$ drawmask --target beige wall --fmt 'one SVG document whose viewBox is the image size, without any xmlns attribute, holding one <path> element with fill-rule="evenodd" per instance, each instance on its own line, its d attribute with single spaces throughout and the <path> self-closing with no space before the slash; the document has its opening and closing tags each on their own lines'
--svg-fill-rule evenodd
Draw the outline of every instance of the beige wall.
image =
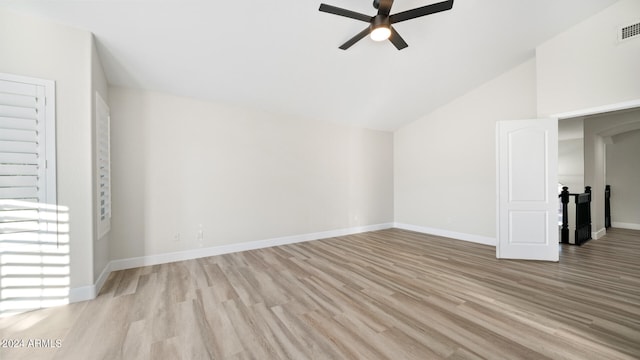
<svg viewBox="0 0 640 360">
<path fill-rule="evenodd" d="M 59 205 L 69 209 L 70 262 L 71 288 L 93 285 L 93 213 L 92 156 L 91 95 L 91 53 L 92 39 L 90 33 L 39 19 L 14 13 L 0 8 L 0 71 L 18 75 L 54 80 L 56 88 L 57 196 Z"/>
<path fill-rule="evenodd" d="M 487 237 L 495 240 L 496 214 L 496 176 L 495 133 L 496 121 L 536 118 L 536 95 L 535 90 L 536 68 L 534 59 L 526 62 L 414 122 L 396 131 L 394 140 L 395 188 L 395 222 L 437 230 L 449 231 L 463 237 L 467 234 L 472 241 L 475 236 Z"/>
<path fill-rule="evenodd" d="M 592 225 L 595 237 L 599 237 L 605 234 L 604 225 L 604 188 L 606 184 L 605 180 L 607 175 L 608 169 L 606 161 L 606 146 L 609 137 L 626 131 L 637 126 L 640 122 L 640 110 L 626 111 L 589 117 L 584 120 L 584 139 L 585 149 L 584 153 L 585 169 L 585 185 L 592 186 Z M 630 155 L 624 158 L 633 158 L 637 160 L 638 155 Z M 633 175 L 629 171 L 628 176 Z"/>
<path fill-rule="evenodd" d="M 640 74 L 638 70 L 640 62 L 640 38 L 619 43 L 617 39 L 617 30 L 619 26 L 638 22 L 640 11 L 640 0 L 621 0 L 603 11 L 540 45 L 536 50 L 538 110 L 539 116 L 545 116 L 640 99 Z"/>
<path fill-rule="evenodd" d="M 631 211 L 631 208 L 637 207 L 637 200 L 634 196 L 636 190 L 626 185 L 630 183 L 634 184 L 638 183 L 637 173 L 639 152 L 634 152 L 633 149 L 638 147 L 633 142 L 635 138 L 624 134 L 631 130 L 640 128 L 640 110 L 631 110 L 589 117 L 584 120 L 585 168 L 585 184 L 592 186 L 592 222 L 594 231 L 604 234 L 604 187 L 608 180 L 613 180 L 618 187 L 617 191 L 613 188 L 611 193 L 618 192 L 615 199 L 619 200 L 615 207 L 620 217 L 622 209 L 629 210 L 628 216 L 633 217 L 637 210 Z M 611 157 L 610 151 L 614 152 L 616 158 Z M 616 222 L 628 222 L 617 219 Z M 627 221 L 626 215 L 622 215 Z"/>
<path fill-rule="evenodd" d="M 559 140 L 558 147 L 558 182 L 569 187 L 569 191 L 573 193 L 580 193 L 584 191 L 584 118 L 580 117 L 581 118 L 564 119 L 558 122 L 558 136 Z"/>
<path fill-rule="evenodd" d="M 537 74 L 538 112 L 541 117 L 566 112 L 581 112 L 593 108 L 640 100 L 640 72 L 637 67 L 640 62 L 640 38 L 619 42 L 617 38 L 618 27 L 638 22 L 640 11 L 640 2 L 633 0 L 621 0 L 603 11 L 540 45 L 536 50 Z M 610 124 L 598 120 L 599 115 L 585 119 L 584 132 L 584 184 L 592 187 L 592 222 L 595 239 L 605 234 L 604 226 L 603 202 L 605 179 L 605 140 L 601 134 Z"/>
<path fill-rule="evenodd" d="M 95 283 L 110 261 L 109 251 L 110 233 L 105 234 L 102 238 L 98 238 L 98 208 L 97 173 L 94 168 L 98 165 L 95 163 L 96 155 L 96 93 L 99 93 L 103 100 L 108 103 L 108 83 L 97 51 L 94 37 L 92 35 L 91 56 L 91 108 L 92 130 L 92 161 L 94 170 L 93 173 L 93 222 L 94 233 L 93 250 L 93 267 L 94 271 L 93 278 L 93 282 Z"/>
<path fill-rule="evenodd" d="M 606 145 L 606 183 L 612 186 L 611 210 L 613 226 L 640 230 L 640 130 L 635 130 L 614 136 L 611 144 Z M 636 117 L 640 122 L 640 112 L 636 112 Z"/>
<path fill-rule="evenodd" d="M 151 92 L 111 87 L 109 92 L 112 118 L 112 162 L 113 184 L 112 252 L 114 260 L 288 236 L 393 222 L 393 133 L 362 129 L 265 113 L 208 102 Z M 203 232 L 202 242 L 197 235 L 201 228 Z"/>
<path fill-rule="evenodd" d="M 584 190 L 584 147 L 583 138 L 578 139 L 564 140 L 558 142 L 558 182 L 568 187 L 571 193 L 582 193 Z"/>
<path fill-rule="evenodd" d="M 616 36 L 617 26 L 638 21 L 640 2 L 633 0 L 623 0 L 542 44 L 537 48 L 535 60 L 530 61 L 476 89 L 397 131 L 395 135 L 395 222 L 471 240 L 495 237 L 495 120 L 535 118 L 640 99 L 640 39 L 618 43 Z M 595 177 L 594 162 L 604 163 L 604 151 L 594 152 L 595 147 L 604 149 L 604 143 L 595 137 L 589 139 L 585 136 L 585 184 L 604 185 L 604 170 Z M 461 201 L 472 195 L 474 200 L 463 205 Z M 598 219 L 593 226 L 601 226 L 600 214 L 594 214 Z M 592 148 L 587 156 L 587 140 Z M 600 201 L 600 189 L 595 196 Z M 574 150 L 580 145 L 571 144 Z"/>
</svg>

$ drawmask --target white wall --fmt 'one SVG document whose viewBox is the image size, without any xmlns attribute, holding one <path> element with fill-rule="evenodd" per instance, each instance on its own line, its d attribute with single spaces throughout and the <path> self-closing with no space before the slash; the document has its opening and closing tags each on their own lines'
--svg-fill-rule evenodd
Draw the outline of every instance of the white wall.
<svg viewBox="0 0 640 360">
<path fill-rule="evenodd" d="M 584 191 L 584 119 L 582 118 L 574 118 L 559 121 L 558 126 L 558 136 L 559 140 L 558 147 L 558 182 L 569 187 L 569 191 L 573 193 L 580 193 Z"/>
<path fill-rule="evenodd" d="M 91 126 L 90 106 L 91 72 L 91 33 L 35 18 L 14 13 L 0 8 L 0 72 L 52 80 L 56 81 L 56 115 L 57 169 L 58 205 L 68 208 L 70 245 L 70 280 L 72 288 L 93 284 L 93 206 Z"/>
<path fill-rule="evenodd" d="M 584 191 L 584 149 L 583 138 L 578 139 L 566 140 L 559 141 L 558 146 L 558 182 L 568 187 L 570 192 L 575 193 L 580 193 Z"/>
<path fill-rule="evenodd" d="M 98 92 L 104 101 L 108 103 L 108 83 L 97 51 L 94 37 L 92 35 L 91 54 L 91 109 L 92 129 L 92 160 L 94 170 L 97 164 L 95 163 L 96 155 L 96 92 Z M 97 281 L 99 277 L 107 266 L 110 260 L 109 251 L 109 241 L 110 233 L 105 234 L 102 238 L 98 238 L 98 207 L 97 205 L 99 196 L 97 189 L 97 172 L 93 170 L 93 227 L 94 231 L 93 242 L 93 284 Z"/>
<path fill-rule="evenodd" d="M 640 40 L 636 39 L 618 43 L 616 35 L 618 26 L 639 21 L 640 2 L 636 0 L 621 0 L 603 11 L 540 45 L 536 50 L 535 59 L 497 78 L 397 131 L 395 137 L 395 206 L 396 222 L 411 225 L 417 229 L 473 240 L 495 237 L 495 185 L 494 122 L 498 120 L 543 117 L 551 115 L 640 99 Z M 597 174 L 595 169 L 604 168 L 596 164 L 604 164 L 604 140 L 595 136 L 585 137 L 584 166 L 585 180 L 583 185 L 594 185 L 594 201 L 602 203 L 599 185 L 604 186 L 604 169 Z M 477 201 L 462 205 L 459 201 L 472 193 Z M 602 215 L 594 212 L 595 230 L 603 223 Z M 566 144 L 577 158 L 579 144 Z M 566 169 L 568 173 L 576 172 L 576 181 L 579 169 Z"/>
<path fill-rule="evenodd" d="M 112 122 L 113 215 L 112 220 L 111 249 L 114 260 L 288 236 L 393 222 L 393 133 L 361 129 L 264 113 L 208 102 L 151 92 L 119 88 L 109 88 Z M 202 225 L 203 241 L 199 242 L 196 236 Z"/>
<path fill-rule="evenodd" d="M 605 180 L 609 170 L 606 161 L 606 148 L 607 138 L 626 132 L 633 128 L 637 129 L 640 123 L 640 110 L 632 110 L 594 116 L 589 117 L 584 120 L 585 168 L 585 185 L 592 186 L 592 223 L 593 231 L 597 233 L 597 237 L 604 235 L 604 194 Z M 629 159 L 636 164 L 639 154 L 629 154 L 622 158 Z M 628 172 L 627 175 L 618 175 L 621 176 L 632 176 L 633 172 Z"/>
<path fill-rule="evenodd" d="M 617 43 L 617 28 L 622 25 L 634 23 L 640 21 L 640 0 L 621 0 L 603 11 L 540 45 L 536 50 L 537 74 L 538 114 L 544 116 L 640 99 L 640 74 L 638 70 L 640 62 L 640 39 Z"/>
<path fill-rule="evenodd" d="M 606 145 L 606 183 L 612 186 L 611 205 L 612 221 L 614 227 L 619 227 L 630 228 L 640 230 L 640 130 L 636 130 L 614 136 L 611 144 Z M 635 114 L 640 122 L 640 111 Z"/>
<path fill-rule="evenodd" d="M 524 63 L 416 121 L 396 131 L 394 141 L 395 187 L 395 214 L 397 223 L 420 227 L 436 233 L 455 233 L 456 237 L 482 241 L 487 240 L 495 241 L 496 188 L 495 123 L 499 120 L 536 118 L 536 64 L 533 59 Z"/>
<path fill-rule="evenodd" d="M 620 26 L 639 22 L 640 2 L 636 0 L 621 0 L 601 12 L 542 44 L 536 49 L 537 75 L 538 115 L 543 116 L 568 112 L 577 112 L 602 106 L 606 106 L 640 99 L 640 72 L 637 67 L 640 62 L 640 38 L 619 42 L 617 38 L 617 31 Z M 592 224 L 595 238 L 604 235 L 603 201 L 605 180 L 605 147 L 604 138 L 599 134 L 607 125 L 599 124 L 593 117 L 585 120 L 584 153 L 585 185 L 592 186 Z"/>
</svg>

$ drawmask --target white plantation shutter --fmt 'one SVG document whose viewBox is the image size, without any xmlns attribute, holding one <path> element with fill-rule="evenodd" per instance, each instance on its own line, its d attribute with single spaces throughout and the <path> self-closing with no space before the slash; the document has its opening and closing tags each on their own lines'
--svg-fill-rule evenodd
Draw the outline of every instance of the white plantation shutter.
<svg viewBox="0 0 640 360">
<path fill-rule="evenodd" d="M 50 81 L 0 74 L 0 250 L 35 242 L 41 239 L 43 234 L 50 228 L 51 211 L 46 209 L 55 208 L 55 176 L 54 115 L 53 107 L 55 102 L 53 98 L 54 84 Z M 48 96 L 50 104 L 46 105 Z"/>
<path fill-rule="evenodd" d="M 106 103 L 96 91 L 96 131 L 97 147 L 96 151 L 97 173 L 97 189 L 98 197 L 97 201 L 98 207 L 98 232 L 99 238 L 103 236 L 110 230 L 111 208 L 111 185 L 110 162 L 110 112 Z"/>
</svg>

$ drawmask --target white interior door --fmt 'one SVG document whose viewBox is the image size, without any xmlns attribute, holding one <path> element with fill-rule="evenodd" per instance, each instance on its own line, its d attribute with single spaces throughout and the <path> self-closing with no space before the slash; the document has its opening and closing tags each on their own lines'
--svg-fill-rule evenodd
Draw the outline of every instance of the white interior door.
<svg viewBox="0 0 640 360">
<path fill-rule="evenodd" d="M 557 119 L 501 121 L 497 123 L 497 235 L 498 239 L 496 251 L 497 258 L 559 261 L 559 252 L 557 218 L 557 166 L 558 136 Z"/>
</svg>

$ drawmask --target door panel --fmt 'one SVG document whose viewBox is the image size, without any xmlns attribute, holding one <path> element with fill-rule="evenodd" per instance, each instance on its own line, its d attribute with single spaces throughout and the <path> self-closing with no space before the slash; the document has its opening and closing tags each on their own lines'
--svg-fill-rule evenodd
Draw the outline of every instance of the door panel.
<svg viewBox="0 0 640 360">
<path fill-rule="evenodd" d="M 535 129 L 519 130 L 508 134 L 508 150 L 509 161 L 508 165 L 509 173 L 510 201 L 546 201 L 546 172 L 545 168 L 546 164 L 546 132 L 533 128 Z M 540 152 L 530 151 L 533 149 L 545 149 L 545 152 Z"/>
<path fill-rule="evenodd" d="M 546 244 L 548 240 L 545 230 L 547 226 L 547 212 L 543 211 L 509 211 L 509 239 L 511 244 Z"/>
</svg>

